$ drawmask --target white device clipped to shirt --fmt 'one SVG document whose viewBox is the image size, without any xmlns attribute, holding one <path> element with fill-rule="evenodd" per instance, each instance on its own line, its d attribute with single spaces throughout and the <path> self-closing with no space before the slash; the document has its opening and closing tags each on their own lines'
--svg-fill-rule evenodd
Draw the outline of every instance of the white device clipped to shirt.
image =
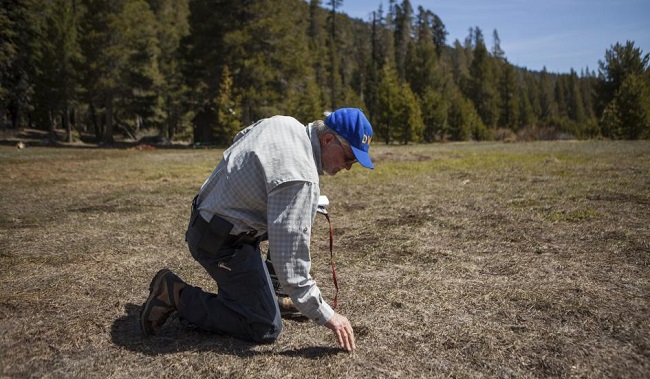
<svg viewBox="0 0 650 379">
<path fill-rule="evenodd" d="M 320 195 L 319 198 L 317 212 L 326 215 L 327 213 L 327 209 L 326 211 L 325 207 L 329 206 L 329 201 L 327 197 L 328 196 Z"/>
</svg>

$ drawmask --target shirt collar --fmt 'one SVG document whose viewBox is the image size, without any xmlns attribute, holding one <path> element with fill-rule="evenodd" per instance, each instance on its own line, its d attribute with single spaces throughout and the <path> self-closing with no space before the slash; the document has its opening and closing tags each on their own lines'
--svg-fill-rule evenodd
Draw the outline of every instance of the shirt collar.
<svg viewBox="0 0 650 379">
<path fill-rule="evenodd" d="M 316 167 L 319 175 L 323 175 L 324 173 L 322 166 L 321 155 L 321 147 L 319 138 L 317 133 L 312 123 L 311 123 L 306 126 L 307 133 L 311 141 L 314 161 L 315 161 Z"/>
</svg>

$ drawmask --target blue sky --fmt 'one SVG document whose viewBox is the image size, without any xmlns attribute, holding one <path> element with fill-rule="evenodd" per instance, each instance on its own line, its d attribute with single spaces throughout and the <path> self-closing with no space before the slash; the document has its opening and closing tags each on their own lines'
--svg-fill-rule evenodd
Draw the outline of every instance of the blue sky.
<svg viewBox="0 0 650 379">
<path fill-rule="evenodd" d="M 448 32 L 447 43 L 451 45 L 457 39 L 463 42 L 470 27 L 478 26 L 483 32 L 489 50 L 493 44 L 492 31 L 497 29 L 501 42 L 501 46 L 510 62 L 518 66 L 540 71 L 544 66 L 551 72 L 567 73 L 572 68 L 578 72 L 587 67 L 591 70 L 598 71 L 598 61 L 604 59 L 605 51 L 617 42 L 624 44 L 629 39 L 646 54 L 650 52 L 650 0 L 545 0 L 539 1 L 521 0 L 410 0 L 416 14 L 418 6 L 433 11 L 441 18 Z M 371 13 L 383 5 L 385 12 L 388 8 L 388 0 L 344 0 L 341 11 L 352 17 L 369 20 Z"/>
</svg>

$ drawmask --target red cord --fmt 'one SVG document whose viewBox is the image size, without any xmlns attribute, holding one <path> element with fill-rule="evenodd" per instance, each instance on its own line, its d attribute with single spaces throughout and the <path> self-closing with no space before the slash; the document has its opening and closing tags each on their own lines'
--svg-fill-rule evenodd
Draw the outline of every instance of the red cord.
<svg viewBox="0 0 650 379">
<path fill-rule="evenodd" d="M 329 225 L 329 237 L 330 257 L 332 276 L 333 282 L 336 290 L 335 295 L 333 302 L 333 308 L 336 309 L 338 305 L 338 294 L 339 290 L 336 273 L 336 268 L 333 256 L 333 231 L 331 222 L 328 214 L 324 213 Z"/>
</svg>

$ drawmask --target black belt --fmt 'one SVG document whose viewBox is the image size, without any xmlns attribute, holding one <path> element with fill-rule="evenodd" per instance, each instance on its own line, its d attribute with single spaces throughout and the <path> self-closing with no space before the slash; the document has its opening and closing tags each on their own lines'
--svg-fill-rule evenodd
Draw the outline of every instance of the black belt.
<svg viewBox="0 0 650 379">
<path fill-rule="evenodd" d="M 256 237 L 257 231 L 246 232 L 235 235 L 229 234 L 234 225 L 218 215 L 213 215 L 212 219 L 208 222 L 201 216 L 198 210 L 197 195 L 192 202 L 192 211 L 189 226 L 186 235 L 186 239 L 191 245 L 195 245 L 204 250 L 215 253 L 222 247 L 239 248 L 244 244 L 255 245 L 260 239 Z"/>
<path fill-rule="evenodd" d="M 200 233 L 204 234 L 207 233 L 214 233 L 213 228 L 209 225 L 230 225 L 229 229 L 232 229 L 232 224 L 218 215 L 213 215 L 212 220 L 208 222 L 203 218 L 197 210 L 196 220 L 194 223 L 194 227 L 198 229 Z M 231 247 L 238 247 L 244 244 L 254 244 L 257 239 L 255 230 L 248 232 L 244 232 L 236 235 L 230 234 L 225 238 L 224 245 Z"/>
</svg>

